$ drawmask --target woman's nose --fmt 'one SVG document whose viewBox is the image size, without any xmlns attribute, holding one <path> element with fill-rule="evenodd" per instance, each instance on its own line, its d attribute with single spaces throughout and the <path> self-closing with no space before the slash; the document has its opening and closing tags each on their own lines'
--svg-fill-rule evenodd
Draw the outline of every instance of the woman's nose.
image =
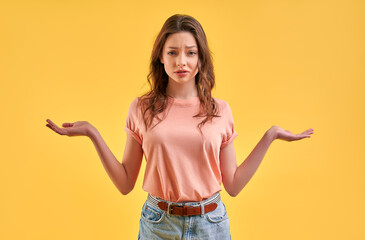
<svg viewBox="0 0 365 240">
<path fill-rule="evenodd" d="M 177 66 L 186 66 L 186 59 L 184 55 L 182 54 L 180 54 L 177 58 L 176 62 Z"/>
</svg>

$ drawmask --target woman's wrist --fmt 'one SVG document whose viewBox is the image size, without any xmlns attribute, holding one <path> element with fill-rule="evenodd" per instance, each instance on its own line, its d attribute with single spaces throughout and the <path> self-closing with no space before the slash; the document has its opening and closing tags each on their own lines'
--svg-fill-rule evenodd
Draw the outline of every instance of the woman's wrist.
<svg viewBox="0 0 365 240">
<path fill-rule="evenodd" d="M 265 134 L 272 140 L 270 141 L 275 141 L 273 140 L 277 139 L 278 135 L 277 130 L 277 126 L 272 126 Z"/>
<path fill-rule="evenodd" d="M 98 131 L 95 127 L 91 126 L 87 129 L 87 136 L 92 140 L 94 140 L 97 136 L 99 133 Z"/>
</svg>

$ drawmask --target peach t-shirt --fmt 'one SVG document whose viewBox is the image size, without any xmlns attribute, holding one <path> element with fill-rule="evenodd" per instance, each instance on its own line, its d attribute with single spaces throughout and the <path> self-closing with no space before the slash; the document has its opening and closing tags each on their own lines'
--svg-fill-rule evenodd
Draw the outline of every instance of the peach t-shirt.
<svg viewBox="0 0 365 240">
<path fill-rule="evenodd" d="M 125 127 L 125 131 L 133 136 L 142 146 L 146 162 L 146 166 L 143 184 L 143 189 L 152 195 L 167 201 L 177 202 L 198 201 L 211 197 L 215 193 L 222 190 L 221 186 L 222 180 L 220 168 L 220 150 L 231 142 L 238 135 L 234 129 L 233 119 L 231 110 L 227 102 L 219 99 L 215 99 L 219 110 L 218 115 L 222 117 L 214 117 L 212 122 L 206 122 L 202 128 L 203 136 L 201 135 L 197 126 L 204 118 L 193 118 L 199 111 L 200 101 L 198 97 L 187 99 L 179 99 L 168 97 L 168 106 L 165 111 L 165 118 L 153 128 L 146 131 L 143 121 L 141 112 L 137 107 L 138 98 L 134 99 L 130 106 L 128 113 Z"/>
</svg>

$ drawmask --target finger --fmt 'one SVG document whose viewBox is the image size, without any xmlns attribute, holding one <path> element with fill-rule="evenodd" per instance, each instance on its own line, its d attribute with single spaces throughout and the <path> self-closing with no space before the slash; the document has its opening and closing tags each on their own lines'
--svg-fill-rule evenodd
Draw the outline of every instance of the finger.
<svg viewBox="0 0 365 240">
<path fill-rule="evenodd" d="M 72 127 L 73 125 L 73 123 L 63 123 L 62 126 L 65 127 Z"/>
<path fill-rule="evenodd" d="M 45 125 L 52 130 L 53 130 L 52 127 L 48 124 Z"/>
<path fill-rule="evenodd" d="M 61 134 L 57 131 L 56 127 L 55 129 L 52 125 L 47 124 L 46 126 L 48 127 L 55 132 L 59 134 Z"/>
<path fill-rule="evenodd" d="M 57 127 L 58 126 L 49 119 L 45 120 L 52 126 L 53 126 Z"/>
<path fill-rule="evenodd" d="M 310 135 L 314 133 L 315 132 L 310 131 L 306 133 L 306 135 Z"/>
<path fill-rule="evenodd" d="M 47 122 L 53 124 L 53 123 L 50 119 L 46 119 Z"/>
<path fill-rule="evenodd" d="M 61 135 L 67 135 L 67 130 L 60 128 L 54 123 L 49 119 L 45 120 L 48 122 L 52 130 Z"/>
<path fill-rule="evenodd" d="M 45 125 L 53 131 L 59 134 L 60 134 L 54 127 L 49 124 Z"/>
<path fill-rule="evenodd" d="M 314 131 L 314 129 L 310 128 L 311 129 L 306 130 L 306 132 L 311 133 L 315 132 Z"/>
<path fill-rule="evenodd" d="M 303 136 L 299 139 L 310 138 L 310 136 L 309 136 Z"/>
<path fill-rule="evenodd" d="M 303 135 L 299 138 L 301 139 L 306 138 L 310 138 L 312 136 L 308 135 Z"/>
<path fill-rule="evenodd" d="M 313 129 L 309 129 L 300 134 L 306 134 L 304 135 L 312 134 L 313 133 Z"/>
<path fill-rule="evenodd" d="M 45 126 L 47 126 L 57 133 L 61 135 L 64 135 L 68 133 L 63 129 L 61 129 L 58 127 L 54 125 L 48 124 Z"/>
</svg>

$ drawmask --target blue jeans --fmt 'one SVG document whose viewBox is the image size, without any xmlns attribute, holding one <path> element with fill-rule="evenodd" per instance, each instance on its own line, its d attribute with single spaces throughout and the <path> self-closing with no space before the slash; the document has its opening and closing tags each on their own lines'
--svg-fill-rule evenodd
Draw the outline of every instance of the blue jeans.
<svg viewBox="0 0 365 240">
<path fill-rule="evenodd" d="M 161 210 L 156 204 L 159 201 L 163 201 L 163 200 L 150 195 L 144 204 L 142 209 L 138 239 L 141 240 L 188 240 L 202 240 L 206 239 L 213 240 L 231 240 L 229 221 L 225 206 L 220 199 L 219 193 L 217 193 L 210 198 L 201 202 L 175 203 L 173 204 L 193 206 L 199 206 L 210 203 L 213 198 L 218 200 L 216 209 L 210 212 L 201 215 L 187 216 L 181 216 L 169 214 L 165 211 Z"/>
</svg>

